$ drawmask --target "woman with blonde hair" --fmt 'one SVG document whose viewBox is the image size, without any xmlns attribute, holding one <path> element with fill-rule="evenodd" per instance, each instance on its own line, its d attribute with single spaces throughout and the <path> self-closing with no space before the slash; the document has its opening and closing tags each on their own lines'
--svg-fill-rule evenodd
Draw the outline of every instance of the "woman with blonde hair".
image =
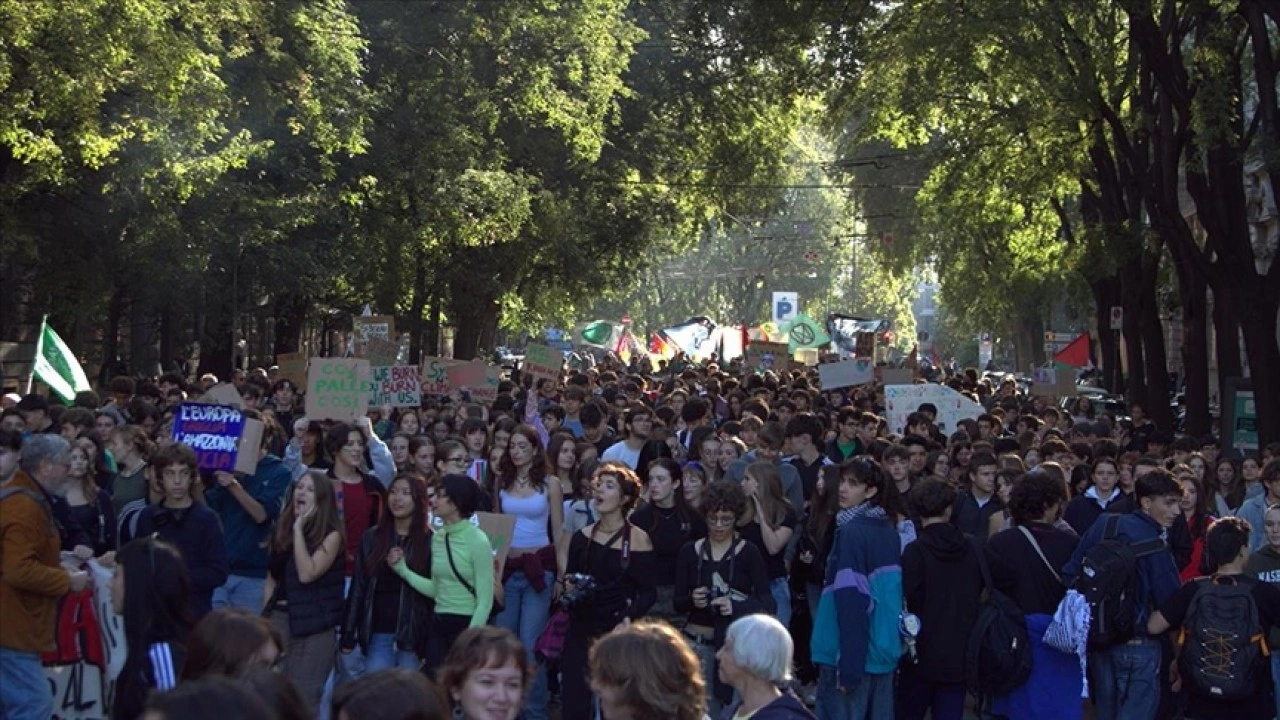
<svg viewBox="0 0 1280 720">
<path fill-rule="evenodd" d="M 646 620 L 616 628 L 596 642 L 589 654 L 589 673 L 593 690 L 599 698 L 603 717 L 661 718 L 675 720 L 702 720 L 706 711 L 705 684 L 698 658 L 678 631 L 664 622 Z"/>
</svg>

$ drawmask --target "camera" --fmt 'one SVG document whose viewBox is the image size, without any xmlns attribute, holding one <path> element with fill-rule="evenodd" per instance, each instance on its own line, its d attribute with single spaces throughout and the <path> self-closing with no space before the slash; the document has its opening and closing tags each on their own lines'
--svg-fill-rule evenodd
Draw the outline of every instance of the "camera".
<svg viewBox="0 0 1280 720">
<path fill-rule="evenodd" d="M 565 576 L 566 590 L 560 597 L 560 607 L 566 611 L 570 611 L 591 600 L 598 588 L 597 580 L 593 576 L 580 573 L 572 573 Z M 572 582 L 572 587 L 567 586 Z"/>
</svg>

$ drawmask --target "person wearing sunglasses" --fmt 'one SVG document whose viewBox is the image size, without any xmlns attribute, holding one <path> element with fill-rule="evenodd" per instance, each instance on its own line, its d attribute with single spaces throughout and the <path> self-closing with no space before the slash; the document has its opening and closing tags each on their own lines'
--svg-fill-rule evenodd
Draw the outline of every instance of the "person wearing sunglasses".
<svg viewBox="0 0 1280 720">
<path fill-rule="evenodd" d="M 713 716 L 732 699 L 732 689 L 716 681 L 715 654 L 723 644 L 728 626 L 737 618 L 760 612 L 773 614 L 776 610 L 764 557 L 755 545 L 739 537 L 735 526 L 746 515 L 748 499 L 741 486 L 731 481 L 718 481 L 707 486 L 701 498 L 701 511 L 707 527 L 707 537 L 684 544 L 677 558 L 673 601 L 676 614 L 688 614 L 684 632 L 702 663 L 703 674 L 707 681 L 708 706 Z"/>
</svg>

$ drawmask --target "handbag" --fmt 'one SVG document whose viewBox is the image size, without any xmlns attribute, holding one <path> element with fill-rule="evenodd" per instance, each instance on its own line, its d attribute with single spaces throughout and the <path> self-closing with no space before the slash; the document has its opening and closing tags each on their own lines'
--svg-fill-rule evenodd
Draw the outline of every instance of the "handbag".
<svg viewBox="0 0 1280 720">
<path fill-rule="evenodd" d="M 1087 603 L 1082 595 L 1074 590 L 1068 590 L 1056 609 L 1042 639 L 1045 644 L 1061 652 L 1069 654 L 1079 654 L 1087 646 L 1090 614 Z M 1020 530 L 1028 540 L 1057 582 L 1061 583 L 1061 576 L 1048 560 L 1032 533 L 1024 526 L 1018 526 Z"/>
<path fill-rule="evenodd" d="M 535 656 L 544 662 L 556 661 L 562 657 L 570 619 L 567 611 L 559 609 L 549 619 L 546 626 L 535 641 L 533 649 Z"/>
</svg>

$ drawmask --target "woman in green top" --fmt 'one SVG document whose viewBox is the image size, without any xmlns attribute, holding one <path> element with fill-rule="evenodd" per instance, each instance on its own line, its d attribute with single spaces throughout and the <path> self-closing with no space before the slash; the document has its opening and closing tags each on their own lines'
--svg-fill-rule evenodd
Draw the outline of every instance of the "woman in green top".
<svg viewBox="0 0 1280 720">
<path fill-rule="evenodd" d="M 436 603 L 427 645 L 424 669 L 429 675 L 440 664 L 456 638 L 469 627 L 487 624 L 494 597 L 494 563 L 491 545 L 486 534 L 470 521 L 479 501 L 480 490 L 475 481 L 465 475 L 449 474 L 441 479 L 432 504 L 433 513 L 445 523 L 432 537 L 431 578 L 422 577 L 408 568 L 403 558 L 403 551 L 396 547 L 389 551 L 387 561 L 394 571 L 418 592 L 433 598 Z"/>
</svg>

